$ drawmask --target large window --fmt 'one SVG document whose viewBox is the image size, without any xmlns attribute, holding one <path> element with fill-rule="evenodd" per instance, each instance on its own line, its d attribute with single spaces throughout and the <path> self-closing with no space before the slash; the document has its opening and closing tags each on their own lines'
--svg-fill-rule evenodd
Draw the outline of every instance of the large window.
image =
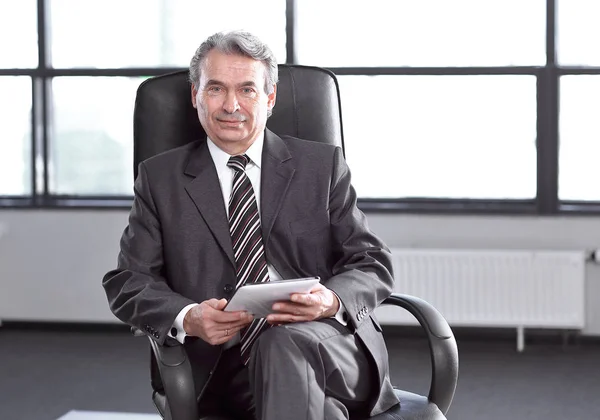
<svg viewBox="0 0 600 420">
<path fill-rule="evenodd" d="M 327 67 L 338 75 L 341 93 L 346 153 L 362 208 L 404 211 L 477 211 L 543 213 L 600 210 L 600 190 L 595 186 L 600 173 L 595 157 L 600 151 L 600 100 L 600 54 L 593 42 L 600 34 L 595 18 L 600 11 L 597 0 L 374 0 L 367 2 L 336 0 L 277 0 L 210 2 L 191 0 L 112 0 L 98 1 L 62 0 L 0 0 L 0 111 L 3 118 L 0 147 L 0 206 L 129 205 L 132 191 L 132 114 L 136 88 L 144 78 L 186 68 L 197 46 L 207 36 L 219 30 L 246 29 L 258 35 L 271 46 L 280 62 Z"/>
<path fill-rule="evenodd" d="M 194 0 L 115 0 L 93 1 L 67 0 L 0 0 L 0 111 L 2 116 L 0 152 L 0 205 L 49 206 L 92 205 L 96 206 L 129 205 L 132 194 L 133 127 L 132 118 L 136 89 L 146 77 L 186 68 L 200 42 L 212 33 L 222 30 L 243 28 L 257 34 L 270 45 L 280 62 L 286 62 L 286 2 L 266 0 L 255 1 L 201 2 Z"/>
</svg>

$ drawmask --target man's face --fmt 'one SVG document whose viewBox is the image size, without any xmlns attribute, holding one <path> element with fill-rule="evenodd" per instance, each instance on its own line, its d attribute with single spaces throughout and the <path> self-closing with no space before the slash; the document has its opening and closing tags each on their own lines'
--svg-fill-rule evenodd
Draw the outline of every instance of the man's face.
<svg viewBox="0 0 600 420">
<path fill-rule="evenodd" d="M 274 85 L 272 94 L 268 95 L 264 90 L 266 69 L 262 62 L 240 55 L 230 55 L 212 50 L 201 64 L 201 76 L 198 86 L 192 86 L 192 102 L 197 111 L 200 122 L 209 137 L 223 150 L 232 155 L 244 153 L 260 134 L 265 129 L 268 111 L 274 107 L 276 92 Z"/>
</svg>

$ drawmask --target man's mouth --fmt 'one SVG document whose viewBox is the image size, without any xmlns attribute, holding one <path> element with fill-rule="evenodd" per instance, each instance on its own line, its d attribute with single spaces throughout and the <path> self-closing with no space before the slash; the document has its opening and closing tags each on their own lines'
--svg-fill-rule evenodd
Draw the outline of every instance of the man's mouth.
<svg viewBox="0 0 600 420">
<path fill-rule="evenodd" d="M 217 120 L 221 123 L 232 125 L 242 124 L 242 123 L 246 121 L 242 120 L 229 120 L 219 119 Z"/>
</svg>

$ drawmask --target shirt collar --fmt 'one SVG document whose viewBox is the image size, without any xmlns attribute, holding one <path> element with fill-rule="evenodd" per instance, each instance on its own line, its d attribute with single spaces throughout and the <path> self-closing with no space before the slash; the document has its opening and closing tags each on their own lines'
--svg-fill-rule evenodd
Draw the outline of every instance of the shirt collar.
<svg viewBox="0 0 600 420">
<path fill-rule="evenodd" d="M 250 162 L 254 164 L 259 168 L 261 168 L 262 156 L 262 152 L 264 141 L 264 130 L 248 149 L 245 153 L 250 159 Z M 218 147 L 211 139 L 207 137 L 207 144 L 212 158 L 216 167 L 227 167 L 227 164 L 231 155 L 230 155 Z"/>
</svg>

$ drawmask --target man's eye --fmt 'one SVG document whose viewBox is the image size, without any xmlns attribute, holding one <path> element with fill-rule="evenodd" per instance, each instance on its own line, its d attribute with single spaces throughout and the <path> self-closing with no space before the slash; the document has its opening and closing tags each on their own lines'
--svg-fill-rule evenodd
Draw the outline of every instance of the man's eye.
<svg viewBox="0 0 600 420">
<path fill-rule="evenodd" d="M 213 86 L 208 88 L 209 92 L 217 93 L 221 91 L 222 89 L 221 87 L 217 86 Z"/>
<path fill-rule="evenodd" d="M 251 94 L 255 91 L 251 88 L 243 88 L 242 91 L 245 94 Z"/>
</svg>

